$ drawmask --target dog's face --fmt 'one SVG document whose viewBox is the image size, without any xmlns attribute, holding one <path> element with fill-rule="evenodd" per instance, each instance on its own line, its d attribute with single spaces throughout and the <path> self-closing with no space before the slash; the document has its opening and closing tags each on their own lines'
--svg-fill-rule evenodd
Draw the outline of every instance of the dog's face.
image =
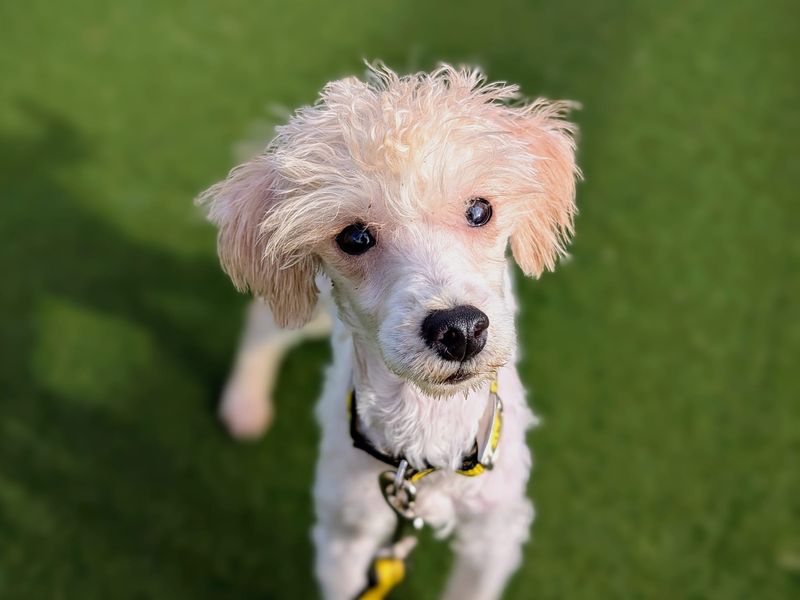
<svg viewBox="0 0 800 600">
<path fill-rule="evenodd" d="M 386 70 L 376 71 L 370 84 L 352 78 L 328 84 L 317 105 L 302 109 L 282 128 L 266 153 L 240 167 L 201 198 L 210 204 L 210 218 L 220 226 L 220 255 L 225 268 L 239 288 L 250 288 L 268 301 L 279 324 L 299 325 L 309 318 L 316 302 L 315 273 L 321 270 L 331 278 L 340 315 L 358 341 L 379 355 L 391 371 L 432 394 L 447 395 L 479 383 L 508 361 L 514 351 L 513 310 L 505 256 L 509 242 L 516 260 L 526 274 L 537 275 L 553 265 L 573 227 L 575 168 L 571 125 L 560 118 L 567 105 L 542 101 L 516 108 L 506 103 L 517 94 L 515 86 L 485 85 L 478 73 L 444 67 L 433 73 L 400 78 Z"/>
<path fill-rule="evenodd" d="M 502 215 L 502 202 L 465 191 L 465 195 L 420 204 L 408 215 L 341 214 L 342 222 L 350 222 L 336 233 L 319 253 L 324 270 L 334 283 L 334 295 L 341 317 L 361 343 L 380 355 L 388 368 L 397 375 L 410 380 L 429 393 L 447 394 L 476 383 L 509 360 L 514 347 L 513 324 L 513 302 L 508 293 L 507 268 L 505 257 L 508 236 Z"/>
</svg>

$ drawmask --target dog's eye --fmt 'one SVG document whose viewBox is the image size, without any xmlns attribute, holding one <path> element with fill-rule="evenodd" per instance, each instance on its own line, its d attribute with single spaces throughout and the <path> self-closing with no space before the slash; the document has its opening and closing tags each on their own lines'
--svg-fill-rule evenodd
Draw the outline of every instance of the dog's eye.
<svg viewBox="0 0 800 600">
<path fill-rule="evenodd" d="M 352 255 L 359 255 L 364 253 L 376 244 L 376 239 L 366 226 L 362 223 L 355 223 L 344 228 L 337 236 L 335 240 L 340 249 L 346 253 Z"/>
<path fill-rule="evenodd" d="M 493 213 L 491 205 L 485 198 L 473 198 L 470 201 L 466 210 L 466 218 L 470 226 L 475 227 L 481 227 L 490 221 Z"/>
</svg>

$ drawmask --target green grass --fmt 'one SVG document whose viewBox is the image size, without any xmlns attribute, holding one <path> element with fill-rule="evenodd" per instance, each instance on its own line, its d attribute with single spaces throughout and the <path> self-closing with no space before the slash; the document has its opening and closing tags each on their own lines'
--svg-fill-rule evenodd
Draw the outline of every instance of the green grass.
<svg viewBox="0 0 800 600">
<path fill-rule="evenodd" d="M 530 490 L 539 511 L 524 567 L 511 583 L 509 599 L 786 599 L 800 597 L 800 243 L 797 237 L 800 140 L 800 7 L 790 0 L 631 2 L 334 2 L 48 2 L 33 0 L 0 5 L 0 319 L 0 599 L 307 598 L 317 593 L 310 575 L 310 487 L 317 435 L 310 412 L 329 353 L 325 343 L 306 344 L 289 355 L 278 385 L 278 421 L 263 443 L 239 446 L 224 437 L 211 410 L 231 357 L 245 299 L 236 295 L 217 267 L 213 232 L 190 204 L 196 192 L 226 173 L 236 144 L 270 121 L 268 107 L 308 104 L 325 80 L 362 69 L 361 57 L 378 57 L 403 70 L 432 67 L 439 60 L 480 63 L 493 77 L 521 82 L 526 92 L 581 100 L 580 211 L 572 261 L 537 282 L 520 280 L 522 373 L 543 424 L 530 438 L 537 462 Z M 443 546 L 427 540 L 414 557 L 413 574 L 397 597 L 435 598 L 450 559 Z"/>
</svg>

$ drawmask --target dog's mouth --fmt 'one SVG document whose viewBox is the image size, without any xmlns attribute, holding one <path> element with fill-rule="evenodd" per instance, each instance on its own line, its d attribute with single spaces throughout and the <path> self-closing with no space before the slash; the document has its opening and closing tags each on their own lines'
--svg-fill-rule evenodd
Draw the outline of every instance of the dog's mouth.
<svg viewBox="0 0 800 600">
<path fill-rule="evenodd" d="M 460 367 L 456 372 L 451 375 L 444 380 L 444 383 L 449 384 L 454 384 L 461 383 L 468 380 L 473 378 L 475 374 L 464 370 Z"/>
<path fill-rule="evenodd" d="M 478 389 L 482 382 L 495 376 L 496 372 L 499 367 L 473 364 L 466 365 L 462 364 L 458 366 L 456 371 L 447 376 L 443 374 L 436 377 L 430 376 L 414 380 L 425 392 L 436 396 L 449 396 L 461 392 Z"/>
<path fill-rule="evenodd" d="M 443 379 L 439 379 L 438 384 L 444 386 L 458 386 L 466 382 L 471 386 L 476 384 L 488 377 L 495 377 L 496 371 L 506 364 L 501 362 L 483 365 L 471 363 L 465 364 L 460 364 L 455 372 Z"/>
</svg>

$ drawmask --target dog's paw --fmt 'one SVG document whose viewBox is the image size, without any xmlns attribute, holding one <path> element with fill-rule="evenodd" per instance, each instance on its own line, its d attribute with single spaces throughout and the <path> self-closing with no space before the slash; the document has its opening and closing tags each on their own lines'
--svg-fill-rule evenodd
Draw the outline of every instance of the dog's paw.
<svg viewBox="0 0 800 600">
<path fill-rule="evenodd" d="M 224 391 L 219 405 L 218 416 L 225 427 L 232 437 L 241 440 L 254 440 L 259 438 L 269 429 L 274 416 L 272 404 L 263 391 L 249 388 L 232 382 Z"/>
</svg>

